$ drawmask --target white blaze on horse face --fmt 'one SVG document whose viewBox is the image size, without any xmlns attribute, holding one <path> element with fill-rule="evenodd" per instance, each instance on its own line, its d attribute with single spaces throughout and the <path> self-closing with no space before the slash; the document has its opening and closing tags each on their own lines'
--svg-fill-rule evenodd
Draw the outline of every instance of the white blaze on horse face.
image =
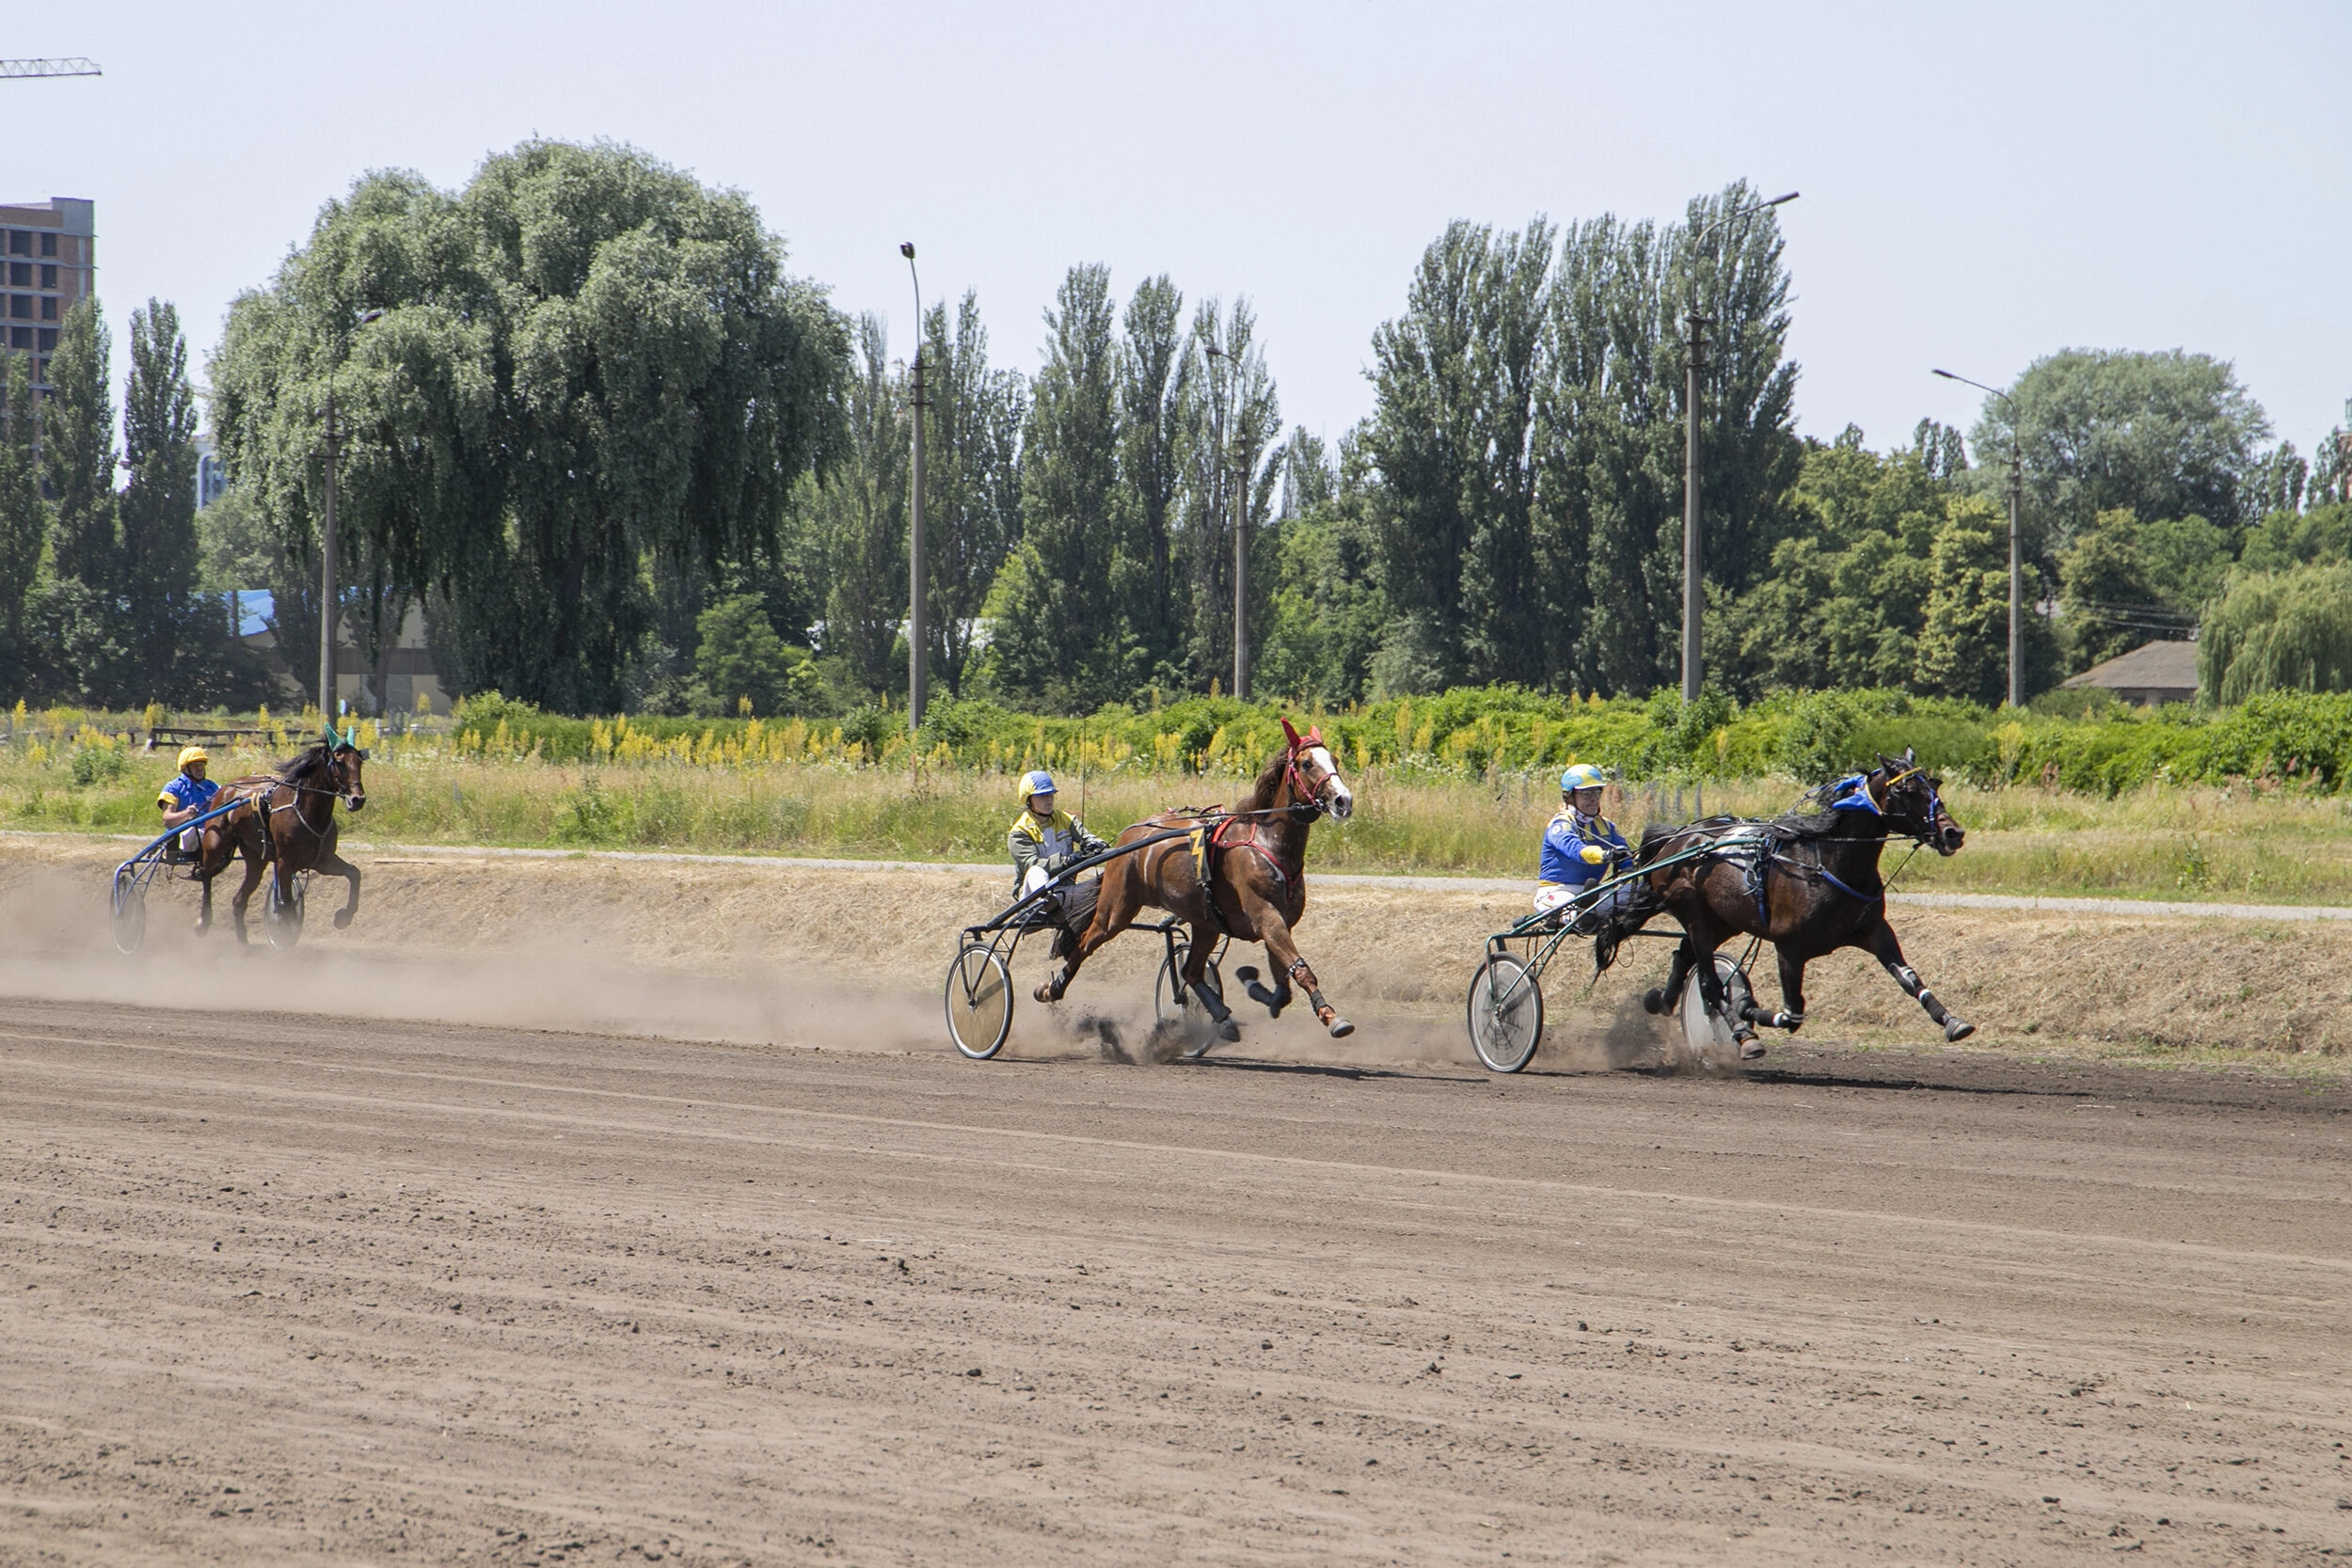
<svg viewBox="0 0 2352 1568">
<path fill-rule="evenodd" d="M 1318 745 L 1310 749 L 1307 754 L 1310 760 L 1325 771 L 1326 779 L 1322 792 L 1328 798 L 1324 801 L 1330 815 L 1337 820 L 1345 820 L 1352 815 L 1353 794 L 1341 777 L 1334 759 L 1327 747 Z"/>
</svg>

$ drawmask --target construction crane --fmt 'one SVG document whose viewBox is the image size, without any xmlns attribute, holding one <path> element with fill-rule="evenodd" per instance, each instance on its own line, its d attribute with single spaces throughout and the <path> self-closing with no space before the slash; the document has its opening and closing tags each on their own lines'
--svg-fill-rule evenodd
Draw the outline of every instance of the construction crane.
<svg viewBox="0 0 2352 1568">
<path fill-rule="evenodd" d="M 96 76 L 103 73 L 95 62 L 84 57 L 49 59 L 0 59 L 0 78 Z"/>
</svg>

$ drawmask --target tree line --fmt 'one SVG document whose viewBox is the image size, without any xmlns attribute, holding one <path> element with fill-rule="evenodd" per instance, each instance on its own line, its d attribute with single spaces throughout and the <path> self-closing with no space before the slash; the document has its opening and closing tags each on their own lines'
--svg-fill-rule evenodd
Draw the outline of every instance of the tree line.
<svg viewBox="0 0 2352 1568">
<path fill-rule="evenodd" d="M 1700 427 L 1708 680 L 1731 697 L 1854 686 L 1997 702 L 2006 677 L 2008 454 L 2023 452 L 2028 690 L 2149 639 L 2227 623 L 2230 649 L 2259 648 L 2232 690 L 2326 681 L 2327 594 L 2273 580 L 2345 561 L 2348 480 L 2341 429 L 2304 460 L 2221 362 L 2202 355 L 2062 351 L 2029 366 L 1966 435 L 1929 420 L 1885 451 L 1851 429 L 1826 444 L 1796 433 L 1788 276 L 1774 218 L 1741 183 L 1691 201 L 1679 221 L 1451 226 L 1428 247 L 1370 349 L 1374 412 L 1332 444 L 1283 424 L 1276 379 L 1247 300 L 1191 299 L 1166 275 L 1120 291 L 1104 266 L 1073 266 L 1053 297 L 1034 373 L 998 364 L 976 297 L 928 307 L 908 344 L 787 271 L 783 245 L 748 203 L 625 147 L 534 141 L 491 158 L 455 193 L 404 173 L 371 174 L 332 203 L 269 283 L 237 298 L 209 367 L 212 429 L 233 482 L 225 499 L 191 516 L 196 407 L 175 316 L 153 301 L 135 321 L 119 492 L 101 317 L 87 303 L 64 327 L 38 436 L 13 383 L 0 460 L 0 620 L 20 689 L 117 704 L 237 701 L 260 687 L 212 590 L 268 588 L 290 668 L 314 667 L 325 422 L 330 398 L 340 432 L 341 611 L 373 677 L 414 609 L 446 684 L 567 712 L 841 713 L 904 694 L 911 348 L 926 364 L 929 659 L 945 696 L 1069 713 L 1218 690 L 1231 666 L 1236 530 L 1248 578 L 1248 625 L 1257 692 L 1338 705 L 1495 682 L 1562 693 L 1645 696 L 1678 675 L 1687 315 L 1707 321 Z"/>
</svg>

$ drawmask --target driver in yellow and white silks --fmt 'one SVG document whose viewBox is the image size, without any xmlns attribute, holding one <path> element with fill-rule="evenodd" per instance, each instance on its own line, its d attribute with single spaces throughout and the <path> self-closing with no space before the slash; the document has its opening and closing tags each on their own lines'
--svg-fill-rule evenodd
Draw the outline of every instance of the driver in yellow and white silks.
<svg viewBox="0 0 2352 1568">
<path fill-rule="evenodd" d="M 1564 808 L 1548 825 L 1542 844 L 1538 883 L 1533 907 L 1539 911 L 1558 909 L 1603 879 L 1629 859 L 1629 844 L 1612 822 L 1598 815 L 1605 780 L 1597 768 L 1579 763 L 1565 769 L 1561 778 Z M 1616 915 L 1628 902 L 1628 890 L 1621 888 L 1607 895 L 1582 918 L 1586 929 L 1597 927 L 1597 915 Z"/>
<path fill-rule="evenodd" d="M 1036 891 L 1071 863 L 1108 847 L 1104 842 L 1089 832 L 1079 819 L 1057 807 L 1056 784 L 1050 774 L 1041 768 L 1025 774 L 1019 785 L 1025 808 L 1009 831 L 1009 851 L 1014 866 L 1016 897 Z"/>
</svg>

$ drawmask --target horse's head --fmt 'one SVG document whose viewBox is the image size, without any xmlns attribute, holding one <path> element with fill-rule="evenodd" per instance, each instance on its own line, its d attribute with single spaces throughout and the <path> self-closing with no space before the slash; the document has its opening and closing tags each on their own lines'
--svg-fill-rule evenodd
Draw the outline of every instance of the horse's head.
<svg viewBox="0 0 2352 1568">
<path fill-rule="evenodd" d="M 1302 736 L 1286 718 L 1281 721 L 1288 742 L 1284 775 L 1295 801 L 1327 812 L 1335 820 L 1345 821 L 1353 813 L 1353 794 L 1340 773 L 1334 757 L 1315 726 Z"/>
<path fill-rule="evenodd" d="M 1908 748 L 1900 759 L 1880 754 L 1881 767 L 1873 778 L 1880 806 L 1890 827 L 1933 847 L 1940 855 L 1949 857 L 1963 846 L 1965 833 L 1941 801 L 1937 781 L 1917 765 L 1913 750 Z"/>
<path fill-rule="evenodd" d="M 339 736 L 330 730 L 329 738 L 325 744 L 327 751 L 327 768 L 332 791 L 341 797 L 347 808 L 355 813 L 363 810 L 367 802 L 363 775 L 363 766 L 368 753 L 358 745 L 355 732 L 347 730 Z"/>
</svg>

